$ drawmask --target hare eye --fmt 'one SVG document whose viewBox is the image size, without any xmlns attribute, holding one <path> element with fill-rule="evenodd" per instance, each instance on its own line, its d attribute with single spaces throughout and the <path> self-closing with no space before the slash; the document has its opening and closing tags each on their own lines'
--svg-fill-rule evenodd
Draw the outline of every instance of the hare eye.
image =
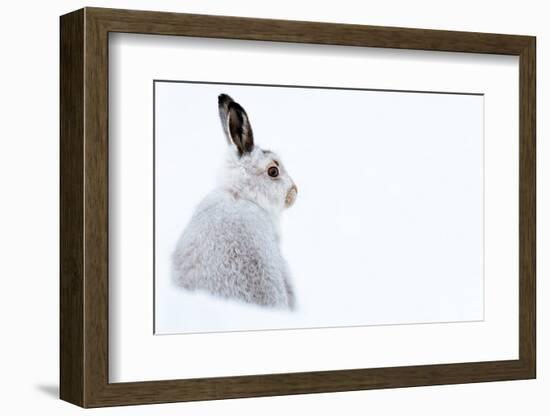
<svg viewBox="0 0 550 416">
<path fill-rule="evenodd" d="M 277 167 L 273 166 L 270 166 L 267 172 L 270 177 L 274 178 L 278 177 L 279 173 L 279 169 Z"/>
</svg>

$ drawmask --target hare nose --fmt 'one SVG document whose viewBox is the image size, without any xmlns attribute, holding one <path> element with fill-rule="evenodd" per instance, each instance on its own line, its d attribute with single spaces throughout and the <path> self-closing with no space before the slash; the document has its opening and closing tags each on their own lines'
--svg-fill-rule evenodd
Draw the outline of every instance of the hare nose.
<svg viewBox="0 0 550 416">
<path fill-rule="evenodd" d="M 287 193 L 285 200 L 285 205 L 287 208 L 291 206 L 292 206 L 296 199 L 297 193 L 298 192 L 297 187 L 295 184 L 293 184 Z"/>
</svg>

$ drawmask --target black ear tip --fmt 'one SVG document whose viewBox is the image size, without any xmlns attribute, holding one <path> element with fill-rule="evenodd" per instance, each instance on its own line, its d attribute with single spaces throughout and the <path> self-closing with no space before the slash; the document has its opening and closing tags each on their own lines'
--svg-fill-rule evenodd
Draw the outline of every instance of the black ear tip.
<svg viewBox="0 0 550 416">
<path fill-rule="evenodd" d="M 232 102 L 234 102 L 232 98 L 228 95 L 223 93 L 218 96 L 218 102 L 219 106 L 225 106 Z"/>
<path fill-rule="evenodd" d="M 230 111 L 232 110 L 239 114 L 246 114 L 246 113 L 243 107 L 238 103 L 234 101 L 230 101 L 227 106 L 229 112 Z"/>
</svg>

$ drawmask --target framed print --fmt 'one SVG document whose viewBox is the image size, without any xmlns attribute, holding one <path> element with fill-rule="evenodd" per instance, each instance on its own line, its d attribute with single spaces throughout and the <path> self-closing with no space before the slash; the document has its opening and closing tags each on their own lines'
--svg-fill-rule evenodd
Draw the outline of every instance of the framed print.
<svg viewBox="0 0 550 416">
<path fill-rule="evenodd" d="M 535 37 L 444 31 L 89 8 L 61 16 L 61 352 L 61 399 L 85 407 L 91 407 L 525 379 L 536 376 L 535 291 Z"/>
</svg>

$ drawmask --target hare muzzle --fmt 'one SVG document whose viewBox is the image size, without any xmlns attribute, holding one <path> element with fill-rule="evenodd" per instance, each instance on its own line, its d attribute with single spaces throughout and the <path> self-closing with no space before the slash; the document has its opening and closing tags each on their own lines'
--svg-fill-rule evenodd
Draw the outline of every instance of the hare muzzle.
<svg viewBox="0 0 550 416">
<path fill-rule="evenodd" d="M 296 199 L 297 193 L 297 189 L 296 185 L 293 184 L 292 186 L 287 193 L 285 200 L 285 207 L 288 208 L 293 205 Z"/>
</svg>

